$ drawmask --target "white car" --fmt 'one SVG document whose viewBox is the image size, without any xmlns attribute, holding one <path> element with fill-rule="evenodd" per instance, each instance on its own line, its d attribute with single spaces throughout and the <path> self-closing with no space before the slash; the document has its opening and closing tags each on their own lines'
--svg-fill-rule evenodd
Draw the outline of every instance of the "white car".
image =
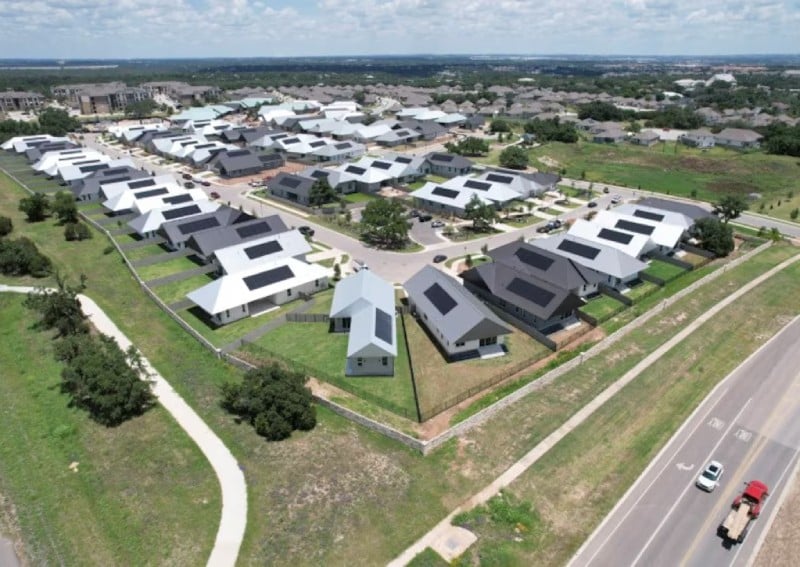
<svg viewBox="0 0 800 567">
<path fill-rule="evenodd" d="M 612 204 L 617 204 L 621 202 L 623 200 L 622 199 L 621 195 L 615 194 L 617 195 L 612 196 L 611 201 Z"/>
<path fill-rule="evenodd" d="M 719 482 L 724 471 L 723 465 L 717 461 L 711 461 L 705 469 L 699 476 L 696 482 L 697 487 L 707 492 L 712 492 L 719 484 Z"/>
</svg>

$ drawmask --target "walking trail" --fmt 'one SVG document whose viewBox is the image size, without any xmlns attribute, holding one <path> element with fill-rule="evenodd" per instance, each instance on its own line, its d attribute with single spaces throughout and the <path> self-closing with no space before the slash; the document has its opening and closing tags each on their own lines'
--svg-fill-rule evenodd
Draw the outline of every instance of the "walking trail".
<svg viewBox="0 0 800 567">
<path fill-rule="evenodd" d="M 488 501 L 521 475 L 561 440 L 584 422 L 596 411 L 623 388 L 670 350 L 726 307 L 731 304 L 778 272 L 800 260 L 800 255 L 796 255 L 754 279 L 701 315 L 682 330 L 647 356 L 580 410 L 488 485 L 459 506 L 400 555 L 389 563 L 387 567 L 401 567 L 406 565 L 418 554 L 430 547 L 449 561 L 465 551 L 476 539 L 472 533 L 462 528 L 450 525 L 452 518 L 459 514 L 470 510 Z"/>
<path fill-rule="evenodd" d="M 180 426 L 198 446 L 213 468 L 220 483 L 222 495 L 222 508 L 220 521 L 213 548 L 207 563 L 207 567 L 234 567 L 245 531 L 247 518 L 247 490 L 244 475 L 237 461 L 225 445 L 200 417 L 150 364 L 146 358 L 141 359 L 153 383 L 153 391 L 162 406 L 170 413 Z M 84 295 L 78 295 L 82 309 L 88 318 L 98 331 L 114 338 L 122 349 L 126 350 L 132 344 L 129 340 L 91 298 Z M 0 292 L 30 293 L 37 288 L 0 285 Z"/>
</svg>

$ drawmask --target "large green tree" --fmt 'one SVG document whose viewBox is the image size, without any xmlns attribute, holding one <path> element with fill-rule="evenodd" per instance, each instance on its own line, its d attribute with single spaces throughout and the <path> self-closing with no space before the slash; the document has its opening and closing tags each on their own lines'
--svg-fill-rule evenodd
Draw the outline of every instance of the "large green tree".
<svg viewBox="0 0 800 567">
<path fill-rule="evenodd" d="M 326 178 L 316 179 L 310 190 L 309 197 L 309 202 L 312 207 L 319 207 L 336 201 L 338 197 L 335 191 L 330 185 Z"/>
<path fill-rule="evenodd" d="M 503 119 L 498 118 L 492 120 L 489 127 L 491 133 L 511 132 L 511 128 L 509 122 Z"/>
<path fill-rule="evenodd" d="M 484 155 L 489 152 L 490 146 L 488 142 L 482 139 L 475 137 L 468 137 L 455 143 L 449 143 L 445 144 L 447 151 L 460 155 L 471 156 L 475 156 Z"/>
<path fill-rule="evenodd" d="M 741 213 L 747 210 L 749 206 L 745 198 L 738 195 L 728 195 L 721 198 L 714 206 L 714 213 L 718 215 L 726 225 L 731 219 L 739 217 Z"/>
<path fill-rule="evenodd" d="M 473 195 L 465 208 L 465 218 L 473 221 L 473 230 L 481 232 L 485 232 L 490 230 L 491 226 L 495 221 L 497 217 L 497 211 L 492 205 L 481 200 L 477 195 Z"/>
<path fill-rule="evenodd" d="M 37 119 L 39 126 L 40 132 L 57 136 L 63 136 L 70 132 L 81 130 L 81 123 L 75 118 L 70 116 L 66 110 L 49 107 L 41 111 L 38 115 Z"/>
<path fill-rule="evenodd" d="M 56 329 L 60 337 L 88 332 L 88 326 L 79 301 L 77 295 L 85 289 L 86 278 L 82 275 L 79 285 L 74 287 L 69 285 L 66 279 L 56 272 L 55 278 L 58 286 L 53 290 L 39 289 L 34 292 L 29 293 L 25 301 L 25 306 L 37 312 L 40 317 L 37 326 L 44 329 Z"/>
<path fill-rule="evenodd" d="M 5 236 L 9 234 L 13 231 L 13 222 L 11 218 L 3 216 L 0 216 L 0 237 Z"/>
<path fill-rule="evenodd" d="M 50 274 L 52 266 L 50 261 L 47 257 L 40 253 L 34 242 L 24 236 L 14 239 L 0 238 L 0 273 L 13 276 L 30 275 L 34 277 L 43 277 Z"/>
<path fill-rule="evenodd" d="M 256 433 L 271 441 L 278 441 L 289 437 L 294 430 L 309 431 L 316 425 L 316 413 L 311 393 L 305 385 L 308 377 L 274 363 L 248 372 L 240 384 L 226 383 L 222 386 L 222 407 L 254 426 Z"/>
<path fill-rule="evenodd" d="M 127 105 L 124 112 L 126 116 L 136 119 L 140 119 L 149 117 L 160 107 L 153 99 L 145 99 Z"/>
<path fill-rule="evenodd" d="M 527 168 L 529 161 L 529 157 L 528 152 L 523 148 L 517 145 L 506 147 L 500 154 L 498 159 L 500 166 L 508 168 L 522 170 Z"/>
<path fill-rule="evenodd" d="M 61 224 L 74 223 L 78 223 L 78 212 L 74 195 L 68 191 L 59 191 L 54 197 L 50 205 L 50 209 L 58 219 Z"/>
<path fill-rule="evenodd" d="M 377 199 L 369 202 L 362 212 L 360 224 L 362 239 L 369 243 L 381 248 L 395 249 L 403 247 L 408 239 L 408 223 L 405 217 L 405 209 L 400 202 L 387 199 Z"/>
<path fill-rule="evenodd" d="M 692 235 L 701 242 L 701 247 L 711 252 L 720 257 L 726 256 L 733 251 L 735 245 L 734 241 L 732 228 L 727 224 L 714 217 L 698 219 L 692 229 Z"/>
<path fill-rule="evenodd" d="M 50 200 L 42 193 L 37 192 L 28 197 L 22 198 L 19 203 L 19 210 L 25 213 L 28 222 L 39 222 L 44 220 L 48 215 L 50 211 Z"/>
</svg>

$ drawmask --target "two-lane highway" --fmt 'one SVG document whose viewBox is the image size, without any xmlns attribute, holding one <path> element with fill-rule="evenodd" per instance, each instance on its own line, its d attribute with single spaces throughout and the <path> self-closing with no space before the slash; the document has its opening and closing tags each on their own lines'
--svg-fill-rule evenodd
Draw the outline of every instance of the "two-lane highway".
<svg viewBox="0 0 800 567">
<path fill-rule="evenodd" d="M 704 402 L 656 458 L 637 482 L 571 561 L 572 567 L 629 565 L 650 566 L 696 565 L 701 566 L 744 565 L 750 557 L 769 517 L 777 512 L 776 502 L 796 462 L 800 448 L 800 342 L 800 321 L 798 317 L 733 372 Z M 754 522 L 745 541 L 738 545 L 730 545 L 717 535 L 717 527 L 729 510 L 733 500 L 744 488 L 746 482 L 754 479 L 764 481 L 771 491 L 761 518 Z M 694 480 L 711 459 L 721 461 L 726 468 L 719 487 L 711 494 L 694 487 Z"/>
</svg>

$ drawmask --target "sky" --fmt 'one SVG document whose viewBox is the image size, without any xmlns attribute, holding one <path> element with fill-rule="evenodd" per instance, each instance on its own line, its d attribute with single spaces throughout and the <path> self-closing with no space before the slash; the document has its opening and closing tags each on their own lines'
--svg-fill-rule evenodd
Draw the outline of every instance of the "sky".
<svg viewBox="0 0 800 567">
<path fill-rule="evenodd" d="M 473 54 L 706 55 L 800 53 L 800 0 L 314 0 L 0 0 L 0 58 L 119 58 L 242 57 L 405 54 Z"/>
</svg>

